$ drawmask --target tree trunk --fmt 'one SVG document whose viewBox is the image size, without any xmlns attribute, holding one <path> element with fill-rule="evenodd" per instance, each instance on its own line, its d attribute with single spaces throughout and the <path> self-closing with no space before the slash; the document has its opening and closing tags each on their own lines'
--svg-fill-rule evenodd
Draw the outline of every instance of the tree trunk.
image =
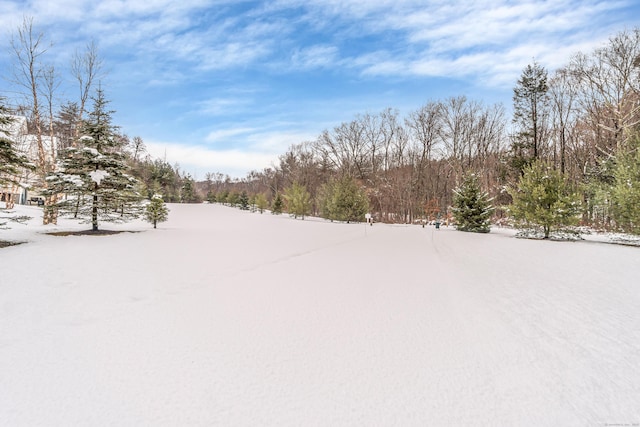
<svg viewBox="0 0 640 427">
<path fill-rule="evenodd" d="M 97 219 L 98 213 L 98 195 L 94 193 L 93 197 L 92 216 L 92 230 L 94 231 L 98 231 L 98 217 Z"/>
</svg>

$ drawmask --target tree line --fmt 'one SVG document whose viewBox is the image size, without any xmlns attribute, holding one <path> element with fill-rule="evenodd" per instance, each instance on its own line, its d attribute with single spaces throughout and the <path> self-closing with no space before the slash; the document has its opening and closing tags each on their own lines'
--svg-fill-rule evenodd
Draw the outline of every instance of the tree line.
<svg viewBox="0 0 640 427">
<path fill-rule="evenodd" d="M 493 221 L 504 221 L 520 208 L 513 205 L 514 195 L 528 187 L 522 180 L 527 171 L 545 170 L 540 179 L 554 175 L 553 181 L 578 202 L 576 215 L 579 223 L 598 228 L 639 231 L 640 171 L 638 150 L 640 125 L 640 28 L 614 34 L 604 45 L 586 53 L 577 52 L 563 67 L 551 72 L 537 62 L 525 66 L 513 89 L 513 114 L 508 114 L 502 104 L 488 104 L 462 96 L 430 101 L 403 117 L 391 107 L 377 113 L 364 113 L 323 132 L 314 140 L 292 145 L 273 168 L 250 172 L 245 179 L 233 181 L 216 179 L 216 174 L 209 174 L 202 186 L 210 201 L 218 195 L 232 193 L 264 194 L 270 202 L 294 186 L 301 186 L 310 194 L 308 212 L 323 215 L 326 185 L 335 180 L 352 179 L 366 194 L 370 209 L 378 221 L 406 223 L 435 216 L 449 216 L 456 190 L 470 174 L 475 175 L 482 190 L 487 192 L 495 206 Z"/>
</svg>

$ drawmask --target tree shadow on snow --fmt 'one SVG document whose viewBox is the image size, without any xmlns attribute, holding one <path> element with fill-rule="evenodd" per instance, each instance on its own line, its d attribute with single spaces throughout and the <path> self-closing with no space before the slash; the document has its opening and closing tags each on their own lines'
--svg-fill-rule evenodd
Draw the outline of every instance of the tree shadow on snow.
<svg viewBox="0 0 640 427">
<path fill-rule="evenodd" d="M 15 246 L 23 243 L 25 242 L 15 242 L 0 240 L 0 248 L 6 248 L 4 247 Z"/>
<path fill-rule="evenodd" d="M 82 230 L 78 231 L 69 231 L 49 232 L 44 234 L 55 236 L 101 236 L 118 234 L 123 233 L 137 233 L 138 231 L 111 230 L 96 230 L 98 231 L 90 230 Z"/>
</svg>

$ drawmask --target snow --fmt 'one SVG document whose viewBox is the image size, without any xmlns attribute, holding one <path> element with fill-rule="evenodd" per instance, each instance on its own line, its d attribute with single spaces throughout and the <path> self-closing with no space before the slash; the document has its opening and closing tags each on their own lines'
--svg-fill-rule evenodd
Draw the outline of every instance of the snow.
<svg viewBox="0 0 640 427">
<path fill-rule="evenodd" d="M 93 155 L 94 156 L 100 156 L 100 154 L 97 149 L 96 149 L 92 147 L 83 147 L 82 149 L 86 152 L 87 152 Z M 80 138 L 82 140 L 93 140 L 93 138 L 89 136 L 85 136 Z"/>
<path fill-rule="evenodd" d="M 640 331 L 639 248 L 588 241 L 566 242 L 516 239 L 512 230 L 497 229 L 488 234 L 463 233 L 450 228 L 332 223 L 313 218 L 301 220 L 207 204 L 170 206 L 169 220 L 154 231 L 148 223 L 102 224 L 101 228 L 139 232 L 104 236 L 50 236 L 42 232 L 86 228 L 66 219 L 57 227 L 39 226 L 40 207 L 22 205 L 16 213 L 34 216 L 28 225 L 9 223 L 11 230 L 0 230 L 0 239 L 28 242 L 0 250 L 0 412 L 3 426 L 61 425 L 201 426 L 218 425 L 319 426 L 383 425 L 484 426 L 490 425 L 587 426 L 640 423 Z"/>
<path fill-rule="evenodd" d="M 102 180 L 110 175 L 107 171 L 103 170 L 96 170 L 89 173 L 91 180 L 97 184 L 99 186 Z"/>
</svg>

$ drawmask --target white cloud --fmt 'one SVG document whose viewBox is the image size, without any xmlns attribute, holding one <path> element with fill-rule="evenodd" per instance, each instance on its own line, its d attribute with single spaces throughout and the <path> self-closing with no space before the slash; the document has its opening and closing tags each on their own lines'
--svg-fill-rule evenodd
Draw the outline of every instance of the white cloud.
<svg viewBox="0 0 640 427">
<path fill-rule="evenodd" d="M 535 58 L 545 66 L 552 69 L 564 64 L 572 54 L 594 45 L 613 32 L 608 25 L 595 25 L 603 16 L 630 5 L 629 1 L 576 0 L 563 2 L 544 0 L 526 0 L 515 2 L 504 0 L 478 0 L 474 2 L 429 1 L 411 0 L 364 2 L 357 0 L 308 1 L 312 10 L 320 15 L 322 20 L 331 22 L 337 28 L 353 25 L 363 35 L 378 35 L 383 42 L 372 51 L 366 51 L 349 59 L 333 58 L 334 63 L 362 70 L 367 75 L 382 76 L 410 76 L 467 77 L 476 78 L 479 83 L 501 84 L 513 81 L 524 66 Z M 518 61 L 510 67 L 503 66 L 507 61 Z M 286 6 L 303 2 L 285 1 Z M 393 41 L 385 43 L 386 38 Z"/>
<path fill-rule="evenodd" d="M 148 153 L 154 158 L 166 159 L 171 163 L 178 163 L 182 169 L 194 175 L 202 177 L 206 172 L 220 172 L 236 178 L 245 177 L 247 173 L 253 170 L 260 170 L 278 164 L 279 158 L 291 145 L 314 139 L 318 136 L 310 132 L 300 131 L 258 131 L 248 128 L 231 128 L 211 132 L 207 137 L 207 141 L 220 141 L 214 147 L 201 145 L 185 145 L 184 143 L 153 141 L 145 141 Z M 230 148 L 217 148 L 226 142 L 237 138 L 243 143 L 229 144 Z"/>
<path fill-rule="evenodd" d="M 198 104 L 199 112 L 201 114 L 217 116 L 235 113 L 244 109 L 251 105 L 253 101 L 252 100 L 241 95 L 234 97 L 227 97 L 213 98 L 203 101 Z"/>
<path fill-rule="evenodd" d="M 335 65 L 336 60 L 338 57 L 338 51 L 337 47 L 328 45 L 315 45 L 310 47 L 298 49 L 293 53 L 291 60 L 294 68 L 305 69 L 304 70 L 329 67 Z"/>
<path fill-rule="evenodd" d="M 215 143 L 219 141 L 225 141 L 230 139 L 239 135 L 245 135 L 255 130 L 254 128 L 244 127 L 238 128 L 233 128 L 217 130 L 211 132 L 206 136 L 205 140 L 211 143 Z"/>
<path fill-rule="evenodd" d="M 146 82 L 157 85 L 171 83 L 172 79 L 162 78 L 162 68 L 172 63 L 187 63 L 191 73 L 200 74 L 258 64 L 271 72 L 325 68 L 347 71 L 359 70 L 369 75 L 386 76 L 446 76 L 463 61 L 470 70 L 485 69 L 479 76 L 482 81 L 502 81 L 502 75 L 488 75 L 496 67 L 490 62 L 471 64 L 470 59 L 500 63 L 514 58 L 514 50 L 519 45 L 540 47 L 525 58 L 549 56 L 549 52 L 574 52 L 589 42 L 611 34 L 611 29 L 604 25 L 594 25 L 602 15 L 629 5 L 629 1 L 573 0 L 562 2 L 546 0 L 478 0 L 474 2 L 435 0 L 382 0 L 376 1 L 346 0 L 281 0 L 239 8 L 240 14 L 226 13 L 239 4 L 233 0 L 185 0 L 177 3 L 172 0 L 148 0 L 144 1 L 106 0 L 97 3 L 89 0 L 34 0 L 23 13 L 32 13 L 54 29 L 65 23 L 75 22 L 74 33 L 97 38 L 101 47 L 135 46 L 136 54 L 131 53 L 130 61 L 158 71 L 158 77 Z M 364 45 L 360 52 L 341 55 L 349 45 L 351 36 L 357 44 L 363 36 L 376 36 L 380 43 Z M 6 8 L 8 15 L 15 15 L 18 9 L 17 2 L 11 1 Z M 296 36 L 300 31 L 313 37 L 301 39 Z M 61 26 L 60 33 L 69 31 L 69 27 Z M 519 69 L 526 64 L 520 63 L 514 68 Z"/>
<path fill-rule="evenodd" d="M 279 154 L 283 154 L 291 145 L 298 144 L 302 142 L 314 140 L 320 134 L 302 130 L 298 131 L 293 131 L 276 130 L 270 131 L 255 132 L 247 136 L 247 141 L 252 150 L 257 150 L 269 153 Z"/>
<path fill-rule="evenodd" d="M 218 150 L 202 146 L 189 146 L 178 143 L 166 143 L 154 141 L 145 141 L 148 152 L 154 158 L 166 159 L 171 163 L 178 163 L 183 171 L 190 173 L 194 176 L 202 178 L 206 172 L 220 172 L 236 178 L 244 177 L 250 170 L 261 170 L 274 164 L 278 156 L 272 153 L 258 151 L 239 149 Z"/>
</svg>

